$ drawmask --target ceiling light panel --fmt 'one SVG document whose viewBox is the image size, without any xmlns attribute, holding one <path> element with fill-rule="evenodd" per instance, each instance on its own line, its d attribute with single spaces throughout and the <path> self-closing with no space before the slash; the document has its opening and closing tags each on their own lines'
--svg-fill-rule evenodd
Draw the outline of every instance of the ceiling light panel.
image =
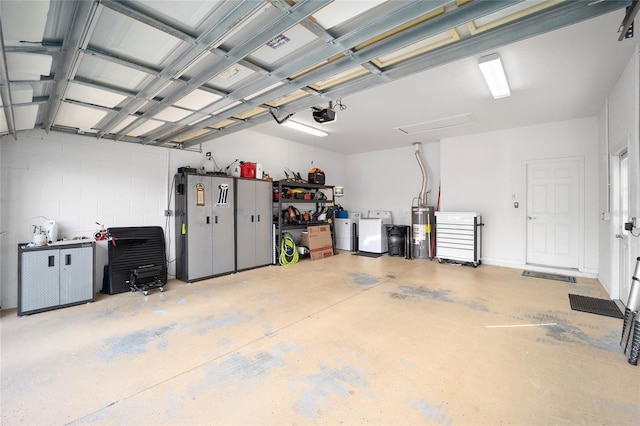
<svg viewBox="0 0 640 426">
<path fill-rule="evenodd" d="M 323 45 L 323 41 L 310 31 L 305 28 L 301 25 L 297 25 L 282 34 L 286 41 L 279 45 L 272 47 L 268 44 L 263 46 L 252 53 L 248 58 L 253 62 L 265 68 L 274 69 L 285 63 L 287 58 L 294 54 L 297 58 L 301 55 Z"/>
<path fill-rule="evenodd" d="M 81 59 L 80 65 L 77 72 L 77 76 L 109 86 L 114 86 L 118 88 L 134 91 L 140 88 L 147 78 L 151 78 L 150 74 L 114 63 L 106 61 L 96 57 L 84 55 Z"/>
<path fill-rule="evenodd" d="M 213 103 L 222 98 L 222 96 L 200 89 L 196 89 L 173 104 L 176 106 L 192 110 L 199 110 Z"/>
<path fill-rule="evenodd" d="M 23 41 L 34 42 L 42 42 L 50 5 L 50 1 L 3 1 L 0 6 L 3 38 L 6 46 L 16 45 Z"/>
<path fill-rule="evenodd" d="M 324 131 L 315 128 L 301 123 L 290 120 L 287 120 L 282 123 L 282 126 L 288 127 L 295 130 L 314 135 L 320 137 L 324 137 L 328 136 L 328 133 Z"/>
<path fill-rule="evenodd" d="M 352 19 L 357 16 L 385 2 L 387 0 L 360 0 L 356 1 L 350 0 L 337 0 L 312 15 L 316 22 L 325 29 L 330 29 Z"/>
<path fill-rule="evenodd" d="M 55 125 L 76 128 L 85 132 L 93 132 L 94 125 L 104 118 L 107 113 L 106 111 L 95 108 L 87 107 L 70 103 L 63 102 L 60 107 L 56 120 Z"/>
<path fill-rule="evenodd" d="M 89 45 L 102 51 L 111 53 L 118 57 L 131 60 L 149 66 L 160 67 L 168 62 L 179 53 L 177 49 L 181 46 L 188 46 L 180 40 L 166 33 L 128 17 L 106 8 L 101 13 L 91 37 Z"/>
<path fill-rule="evenodd" d="M 75 100 L 90 104 L 103 106 L 105 107 L 112 108 L 116 106 L 126 99 L 126 96 L 121 95 L 111 92 L 92 87 L 71 82 L 68 87 L 67 91 L 66 98 Z"/>
</svg>

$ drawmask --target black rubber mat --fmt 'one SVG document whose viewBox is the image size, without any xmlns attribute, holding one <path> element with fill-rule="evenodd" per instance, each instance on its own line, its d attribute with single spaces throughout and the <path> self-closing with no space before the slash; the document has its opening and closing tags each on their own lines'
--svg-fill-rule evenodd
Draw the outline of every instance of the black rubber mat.
<svg viewBox="0 0 640 426">
<path fill-rule="evenodd" d="M 573 310 L 590 313 L 622 319 L 624 318 L 622 313 L 616 304 L 613 300 L 595 298 L 573 294 L 568 294 L 572 311 Z"/>
<path fill-rule="evenodd" d="M 356 252 L 358 253 L 353 253 L 353 255 L 361 256 L 365 257 L 376 258 L 380 257 L 384 254 L 380 253 L 361 252 Z"/>
<path fill-rule="evenodd" d="M 525 270 L 522 275 L 524 276 L 538 278 L 567 282 L 571 283 L 575 283 L 576 281 L 575 277 L 571 276 L 567 276 L 556 274 L 547 273 L 541 272 L 529 271 Z"/>
</svg>

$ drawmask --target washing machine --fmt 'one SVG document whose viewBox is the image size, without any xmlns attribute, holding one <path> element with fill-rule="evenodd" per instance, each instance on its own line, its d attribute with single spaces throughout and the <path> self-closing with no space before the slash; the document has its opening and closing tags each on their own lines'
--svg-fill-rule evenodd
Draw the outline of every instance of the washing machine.
<svg viewBox="0 0 640 426">
<path fill-rule="evenodd" d="M 375 253 L 386 253 L 388 249 L 386 225 L 393 224 L 391 211 L 369 211 L 367 217 L 360 218 L 359 223 L 359 232 L 358 245 L 359 251 Z"/>
</svg>

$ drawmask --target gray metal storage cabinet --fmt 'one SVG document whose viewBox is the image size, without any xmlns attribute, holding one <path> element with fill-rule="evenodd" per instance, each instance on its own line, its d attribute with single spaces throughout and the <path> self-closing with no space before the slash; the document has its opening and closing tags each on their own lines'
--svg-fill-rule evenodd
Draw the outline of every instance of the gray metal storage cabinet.
<svg viewBox="0 0 640 426">
<path fill-rule="evenodd" d="M 94 301 L 94 266 L 95 242 L 89 242 L 30 247 L 25 244 L 18 245 L 18 316 L 20 316 Z"/>
<path fill-rule="evenodd" d="M 475 212 L 435 212 L 436 222 L 436 256 L 441 263 L 446 260 L 448 260 L 471 264 L 475 267 L 481 263 L 481 234 L 480 230 L 482 225 L 481 220 L 481 216 Z"/>
<path fill-rule="evenodd" d="M 235 242 L 234 179 L 229 177 L 181 173 L 176 175 L 175 219 L 176 231 L 176 277 L 182 281 L 191 282 L 235 271 Z"/>
<path fill-rule="evenodd" d="M 242 270 L 272 264 L 272 182 L 259 180 L 237 178 L 236 183 L 236 223 L 237 227 L 236 242 L 236 270 Z"/>
</svg>

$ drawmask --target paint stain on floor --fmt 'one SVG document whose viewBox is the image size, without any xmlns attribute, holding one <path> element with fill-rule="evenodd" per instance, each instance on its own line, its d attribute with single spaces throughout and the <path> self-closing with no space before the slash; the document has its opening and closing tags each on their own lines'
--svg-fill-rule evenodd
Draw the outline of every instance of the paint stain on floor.
<svg viewBox="0 0 640 426">
<path fill-rule="evenodd" d="M 360 286 L 369 286 L 373 285 L 378 284 L 380 280 L 378 278 L 365 273 L 349 273 L 348 276 L 352 278 L 355 283 Z"/>
<path fill-rule="evenodd" d="M 304 384 L 306 388 L 302 393 L 296 404 L 296 411 L 308 418 L 312 419 L 316 419 L 321 416 L 323 411 L 330 411 L 329 399 L 336 396 L 344 398 L 352 397 L 356 393 L 354 388 L 359 388 L 368 390 L 368 396 L 373 397 L 373 393 L 370 389 L 370 384 L 361 368 L 354 365 L 347 365 L 344 361 L 340 361 L 338 367 L 331 367 L 323 363 L 318 366 L 320 370 L 318 373 L 299 377 L 298 380 Z"/>
<path fill-rule="evenodd" d="M 621 329 L 605 328 L 600 336 L 584 332 L 585 327 L 592 331 L 602 330 L 602 328 L 592 326 L 584 327 L 570 323 L 565 317 L 566 313 L 558 311 L 548 311 L 532 315 L 525 315 L 526 318 L 532 322 L 539 323 L 554 323 L 557 325 L 552 325 L 544 328 L 546 334 L 546 338 L 538 338 L 537 341 L 544 343 L 564 343 L 579 342 L 590 347 L 610 352 L 620 352 L 620 337 Z"/>
<path fill-rule="evenodd" d="M 206 376 L 201 380 L 189 386 L 187 394 L 191 399 L 196 399 L 210 390 L 224 387 L 227 395 L 241 395 L 249 391 L 254 391 L 266 382 L 274 369 L 283 367 L 287 364 L 285 359 L 290 352 L 304 353 L 305 349 L 299 346 L 281 343 L 268 350 L 258 352 L 249 357 L 239 353 L 232 354 L 219 361 L 211 362 L 205 366 Z"/>
<path fill-rule="evenodd" d="M 115 358 L 121 356 L 128 357 L 138 355 L 144 355 L 147 351 L 147 345 L 151 343 L 156 343 L 156 349 L 164 349 L 167 345 L 167 335 L 178 327 L 174 322 L 165 326 L 155 328 L 136 331 L 124 336 L 113 337 L 104 342 L 104 350 L 100 353 L 100 357 L 110 362 Z"/>
<path fill-rule="evenodd" d="M 422 286 L 417 287 L 405 286 L 399 286 L 397 292 L 391 293 L 391 297 L 402 299 L 411 298 L 419 298 L 440 301 L 448 303 L 454 303 L 454 299 L 450 298 L 451 290 L 441 289 L 436 289 L 432 290 Z"/>
<path fill-rule="evenodd" d="M 406 401 L 409 406 L 415 409 L 430 423 L 436 423 L 443 426 L 448 426 L 453 425 L 453 419 L 448 416 L 446 408 L 442 402 L 435 403 L 431 403 L 421 398 L 411 398 Z"/>
<path fill-rule="evenodd" d="M 209 331 L 225 327 L 247 323 L 253 320 L 253 316 L 241 311 L 230 311 L 220 315 L 203 318 L 197 321 L 198 331 L 199 334 L 203 335 L 209 332 Z"/>
</svg>

